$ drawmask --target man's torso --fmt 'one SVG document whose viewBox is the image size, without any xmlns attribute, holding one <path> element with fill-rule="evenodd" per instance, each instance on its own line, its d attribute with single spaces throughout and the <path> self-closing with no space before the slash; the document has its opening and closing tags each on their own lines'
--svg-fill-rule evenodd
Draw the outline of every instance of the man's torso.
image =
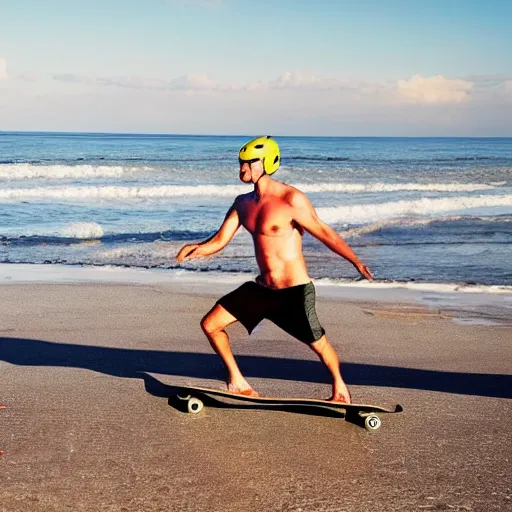
<svg viewBox="0 0 512 512">
<path fill-rule="evenodd" d="M 259 199 L 254 192 L 237 197 L 235 205 L 241 224 L 252 234 L 255 250 L 256 258 L 260 271 L 259 282 L 271 288 L 284 288 L 310 282 L 302 252 L 302 229 L 293 219 L 293 207 L 290 201 L 290 197 L 296 190 L 286 185 L 277 183 L 275 189 L 272 194 L 266 194 Z"/>
</svg>

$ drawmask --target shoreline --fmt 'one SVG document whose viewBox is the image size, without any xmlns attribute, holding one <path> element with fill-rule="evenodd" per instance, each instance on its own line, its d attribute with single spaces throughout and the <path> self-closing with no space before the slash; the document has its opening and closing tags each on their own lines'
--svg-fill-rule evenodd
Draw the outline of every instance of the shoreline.
<svg viewBox="0 0 512 512">
<path fill-rule="evenodd" d="M 502 326 L 512 326 L 512 287 L 465 285 L 442 283 L 395 282 L 337 281 L 326 279 L 313 279 L 318 298 L 352 303 L 379 304 L 384 310 L 388 304 L 403 305 L 404 310 L 410 310 L 414 306 L 428 315 L 435 314 L 449 318 L 457 323 L 475 325 Z M 2 263 L 0 267 L 0 285 L 33 284 L 112 284 L 139 285 L 172 285 L 180 291 L 195 295 L 221 296 L 246 281 L 255 279 L 255 275 L 247 273 L 234 273 L 194 272 L 183 270 L 144 269 L 108 266 L 78 266 L 58 264 L 20 264 Z"/>
</svg>

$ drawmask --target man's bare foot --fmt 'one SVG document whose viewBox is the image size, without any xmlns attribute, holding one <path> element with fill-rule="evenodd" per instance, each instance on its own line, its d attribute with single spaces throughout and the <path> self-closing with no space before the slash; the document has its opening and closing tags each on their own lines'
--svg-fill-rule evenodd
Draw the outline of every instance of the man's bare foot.
<svg viewBox="0 0 512 512">
<path fill-rule="evenodd" d="M 260 395 L 254 390 L 252 388 L 247 382 L 244 383 L 240 385 L 237 385 L 233 383 L 228 383 L 228 391 L 232 393 L 239 394 L 245 396 L 255 397 L 259 397 Z"/>
<path fill-rule="evenodd" d="M 334 395 L 330 398 L 327 400 L 330 401 L 337 402 L 347 404 L 351 404 L 352 402 L 350 395 L 350 394 L 347 396 L 339 394 L 335 395 Z"/>
<path fill-rule="evenodd" d="M 348 404 L 352 403 L 351 395 L 346 385 L 342 384 L 344 385 L 333 386 L 333 394 L 329 400 L 330 401 L 338 402 Z"/>
</svg>

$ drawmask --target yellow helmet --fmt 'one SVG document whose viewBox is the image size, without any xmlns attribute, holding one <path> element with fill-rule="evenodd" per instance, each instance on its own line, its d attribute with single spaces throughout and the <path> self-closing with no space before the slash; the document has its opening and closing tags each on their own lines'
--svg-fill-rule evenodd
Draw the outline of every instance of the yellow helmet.
<svg viewBox="0 0 512 512">
<path fill-rule="evenodd" d="M 277 171 L 280 165 L 280 152 L 278 144 L 269 136 L 262 136 L 247 142 L 239 151 L 239 160 L 242 161 L 261 160 L 263 164 L 264 170 L 267 175 L 272 174 Z"/>
</svg>

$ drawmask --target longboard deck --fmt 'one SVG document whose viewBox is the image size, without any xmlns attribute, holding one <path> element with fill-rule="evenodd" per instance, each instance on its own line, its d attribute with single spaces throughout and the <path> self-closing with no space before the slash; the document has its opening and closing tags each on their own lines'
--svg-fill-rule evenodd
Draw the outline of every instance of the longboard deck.
<svg viewBox="0 0 512 512">
<path fill-rule="evenodd" d="M 264 406 L 288 408 L 307 408 L 319 410 L 334 409 L 342 413 L 345 420 L 354 423 L 363 425 L 369 432 L 375 432 L 380 429 L 382 422 L 380 415 L 384 413 L 398 413 L 403 411 L 402 406 L 398 404 L 393 408 L 386 408 L 379 406 L 367 404 L 347 404 L 318 399 L 298 398 L 255 397 L 238 394 L 223 390 L 191 386 L 179 386 L 180 391 L 177 396 L 182 401 L 186 402 L 187 412 L 195 414 L 200 413 L 204 406 L 202 397 L 220 397 Z"/>
<path fill-rule="evenodd" d="M 396 413 L 404 411 L 402 406 L 398 404 L 393 408 L 387 408 L 380 406 L 368 404 L 347 404 L 320 399 L 300 398 L 257 397 L 247 396 L 218 389 L 193 386 L 178 386 L 184 392 L 194 396 L 194 393 L 207 395 L 220 396 L 236 400 L 272 405 L 278 405 L 317 406 L 345 410 L 351 410 L 361 412 Z"/>
</svg>

